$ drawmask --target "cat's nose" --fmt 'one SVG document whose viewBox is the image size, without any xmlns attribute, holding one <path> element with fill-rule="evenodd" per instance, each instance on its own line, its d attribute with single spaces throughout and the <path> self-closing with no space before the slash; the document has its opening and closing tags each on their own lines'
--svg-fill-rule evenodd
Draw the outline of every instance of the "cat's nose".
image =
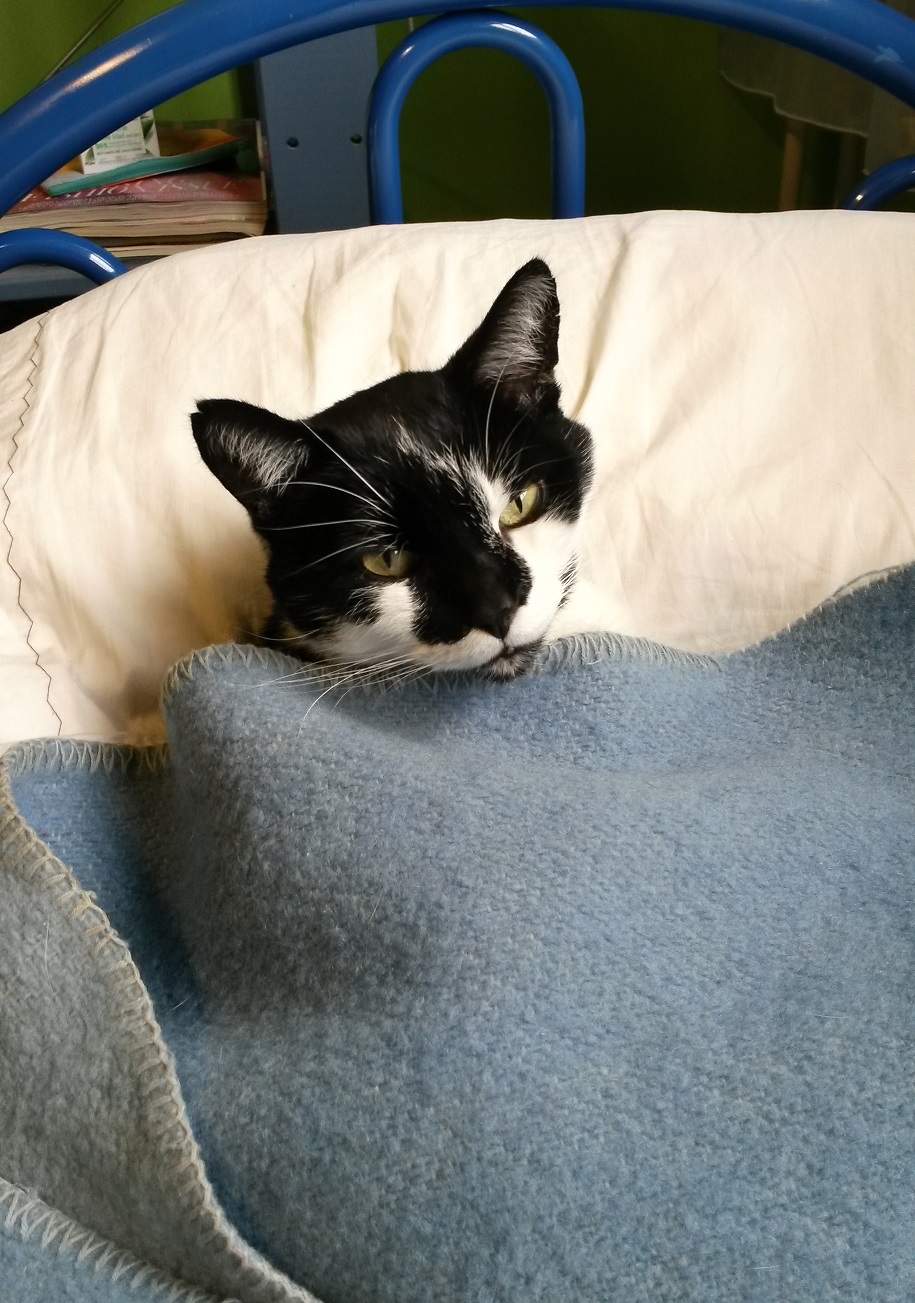
<svg viewBox="0 0 915 1303">
<path fill-rule="evenodd" d="M 508 559 L 493 559 L 488 567 L 478 570 L 468 612 L 470 626 L 504 641 L 516 614 L 526 601 L 532 586 L 531 577 L 525 565 L 518 559 L 512 557 Z"/>
<path fill-rule="evenodd" d="M 488 602 L 475 613 L 474 625 L 477 629 L 490 634 L 502 640 L 506 637 L 518 607 L 518 602 L 505 595 Z"/>
</svg>

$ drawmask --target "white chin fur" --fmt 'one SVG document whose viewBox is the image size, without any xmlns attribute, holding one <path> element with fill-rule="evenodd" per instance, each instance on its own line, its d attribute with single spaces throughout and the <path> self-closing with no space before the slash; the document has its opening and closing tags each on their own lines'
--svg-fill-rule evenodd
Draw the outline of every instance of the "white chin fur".
<svg viewBox="0 0 915 1303">
<path fill-rule="evenodd" d="M 458 642 L 450 644 L 428 644 L 415 641 L 412 656 L 418 663 L 431 668 L 461 670 L 476 669 L 495 659 L 503 649 L 502 641 L 494 636 L 478 630 L 473 630 Z"/>
<path fill-rule="evenodd" d="M 487 664 L 500 654 L 503 648 L 502 640 L 481 631 L 472 631 L 456 643 L 428 644 L 419 641 L 411 634 L 384 627 L 383 618 L 369 625 L 348 623 L 339 625 L 331 636 L 310 643 L 321 656 L 337 662 L 363 664 L 381 669 L 407 663 L 430 669 L 455 670 L 475 669 Z"/>
<path fill-rule="evenodd" d="M 409 582 L 388 584 L 378 589 L 377 618 L 370 623 L 342 623 L 329 636 L 308 641 L 310 646 L 322 657 L 341 663 L 374 666 L 381 670 L 409 663 L 434 670 L 474 670 L 492 663 L 500 654 L 541 642 L 555 618 L 563 597 L 562 574 L 573 554 L 576 530 L 574 525 L 546 517 L 511 533 L 510 541 L 529 568 L 533 583 L 527 602 L 516 614 L 505 642 L 480 630 L 473 630 L 455 643 L 428 644 L 417 640 L 413 632 L 416 605 Z"/>
</svg>

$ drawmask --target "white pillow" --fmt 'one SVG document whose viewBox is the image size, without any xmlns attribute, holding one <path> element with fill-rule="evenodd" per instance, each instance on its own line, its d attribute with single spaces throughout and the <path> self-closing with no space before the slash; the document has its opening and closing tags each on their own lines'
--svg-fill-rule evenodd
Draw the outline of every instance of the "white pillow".
<svg viewBox="0 0 915 1303">
<path fill-rule="evenodd" d="M 775 215 L 660 213 L 556 222 L 511 222 L 392 228 L 252 240 L 163 260 L 0 337 L 0 436 L 6 473 L 0 572 L 0 739 L 50 733 L 117 740 L 159 737 L 158 692 L 167 665 L 194 647 L 252 629 L 264 604 L 262 555 L 242 509 L 204 469 L 191 438 L 188 413 L 200 397 L 237 397 L 302 417 L 403 367 L 438 367 L 473 328 L 511 273 L 535 253 L 546 258 L 556 275 L 562 307 L 559 371 L 567 413 L 589 425 L 597 442 L 598 487 L 589 511 L 584 577 L 598 595 L 604 627 L 693 650 L 726 652 L 780 629 L 860 574 L 915 559 L 915 218 L 909 215 L 830 212 Z"/>
</svg>

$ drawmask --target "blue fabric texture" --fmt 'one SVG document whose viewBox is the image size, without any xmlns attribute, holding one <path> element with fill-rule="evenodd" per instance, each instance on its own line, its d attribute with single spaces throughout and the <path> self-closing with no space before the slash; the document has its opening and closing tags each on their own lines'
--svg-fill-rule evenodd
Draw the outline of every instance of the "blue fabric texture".
<svg viewBox="0 0 915 1303">
<path fill-rule="evenodd" d="M 179 667 L 168 693 L 169 762 L 136 786 L 101 769 L 34 763 L 12 780 L 18 807 L 110 913 L 149 987 L 217 1196 L 256 1249 L 327 1303 L 602 1303 L 912 1299 L 915 1295 L 915 1099 L 913 1073 L 913 798 L 915 571 L 904 571 L 825 607 L 772 641 L 714 663 L 610 638 L 558 645 L 534 676 L 506 685 L 470 683 L 335 693 L 287 658 L 244 648 L 210 650 Z"/>
<path fill-rule="evenodd" d="M 43 1204 L 33 1194 L 0 1182 L 0 1283 L 4 1303 L 219 1303 L 217 1296 L 188 1286 L 164 1274 Z"/>
</svg>

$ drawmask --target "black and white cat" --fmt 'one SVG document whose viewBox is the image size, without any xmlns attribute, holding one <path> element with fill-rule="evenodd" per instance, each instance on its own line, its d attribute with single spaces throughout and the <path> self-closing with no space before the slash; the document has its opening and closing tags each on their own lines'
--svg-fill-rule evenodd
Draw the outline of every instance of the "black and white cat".
<svg viewBox="0 0 915 1303">
<path fill-rule="evenodd" d="M 293 652 L 334 665 L 377 670 L 472 670 L 503 680 L 526 670 L 575 582 L 577 527 L 592 477 L 592 440 L 585 427 L 563 416 L 554 370 L 558 357 L 559 305 L 554 279 L 544 261 L 534 259 L 512 276 L 479 327 L 439 371 L 403 373 L 348 397 L 306 421 L 288 419 L 235 400 L 204 400 L 190 419 L 203 462 L 247 509 L 268 553 L 267 581 L 276 605 L 266 635 Z"/>
</svg>

